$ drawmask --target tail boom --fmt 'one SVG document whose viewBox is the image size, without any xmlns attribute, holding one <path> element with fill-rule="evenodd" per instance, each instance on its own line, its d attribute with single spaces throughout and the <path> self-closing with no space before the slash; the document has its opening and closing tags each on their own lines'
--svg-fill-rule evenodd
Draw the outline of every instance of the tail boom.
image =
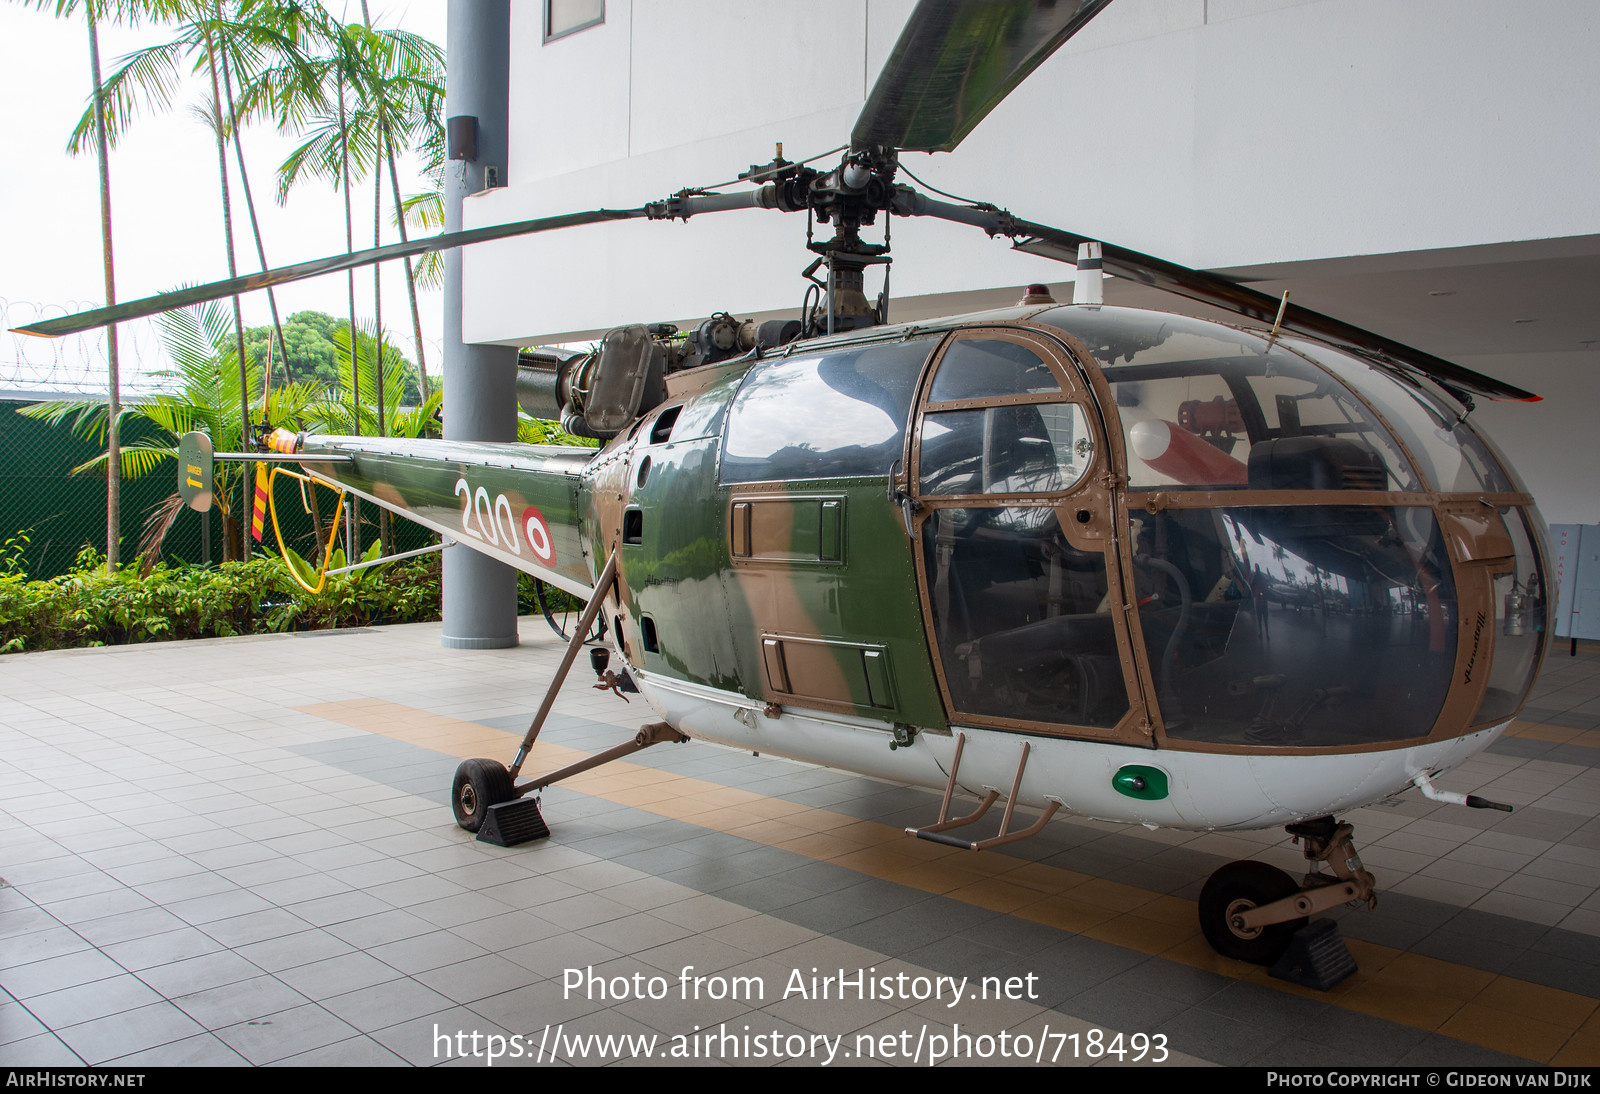
<svg viewBox="0 0 1600 1094">
<path fill-rule="evenodd" d="M 593 449 L 500 443 L 309 435 L 299 440 L 296 453 L 308 472 L 447 537 L 461 545 L 497 559 L 579 597 L 589 598 L 600 563 L 590 558 L 580 535 L 579 489 L 581 472 L 595 454 Z M 349 457 L 348 461 L 319 460 L 318 455 Z"/>
</svg>

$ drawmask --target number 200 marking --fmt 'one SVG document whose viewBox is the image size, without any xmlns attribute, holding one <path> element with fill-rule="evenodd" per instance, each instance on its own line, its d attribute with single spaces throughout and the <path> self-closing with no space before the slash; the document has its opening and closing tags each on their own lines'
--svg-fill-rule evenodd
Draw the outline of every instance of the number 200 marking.
<svg viewBox="0 0 1600 1094">
<path fill-rule="evenodd" d="M 548 526 L 538 508 L 530 506 L 525 509 L 520 523 L 515 517 L 509 500 L 504 493 L 497 493 L 491 501 L 487 490 L 481 486 L 474 489 L 463 476 L 456 481 L 454 493 L 462 498 L 461 527 L 465 533 L 494 545 L 507 547 L 514 553 L 520 555 L 524 536 L 535 557 L 544 565 L 555 565 L 555 551 Z"/>
</svg>

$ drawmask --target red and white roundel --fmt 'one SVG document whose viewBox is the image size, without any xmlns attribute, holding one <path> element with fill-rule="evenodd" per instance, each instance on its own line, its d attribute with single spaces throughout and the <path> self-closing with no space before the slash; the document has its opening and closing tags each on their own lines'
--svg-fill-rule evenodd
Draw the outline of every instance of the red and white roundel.
<svg viewBox="0 0 1600 1094">
<path fill-rule="evenodd" d="M 536 558 L 542 563 L 548 566 L 554 565 L 555 553 L 548 525 L 539 510 L 535 507 L 530 506 L 523 511 L 522 524 L 525 537 Z"/>
</svg>

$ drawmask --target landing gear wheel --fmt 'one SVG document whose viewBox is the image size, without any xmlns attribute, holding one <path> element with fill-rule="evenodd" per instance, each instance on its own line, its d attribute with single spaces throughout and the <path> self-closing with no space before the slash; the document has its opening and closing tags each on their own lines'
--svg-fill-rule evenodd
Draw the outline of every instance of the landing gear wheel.
<svg viewBox="0 0 1600 1094">
<path fill-rule="evenodd" d="M 488 759 L 476 758 L 463 761 L 457 768 L 452 787 L 451 802 L 457 824 L 466 831 L 475 833 L 480 829 L 490 806 L 513 800 L 514 795 L 512 781 L 508 770 L 499 762 Z"/>
<path fill-rule="evenodd" d="M 1232 921 L 1233 917 L 1292 895 L 1301 889 L 1292 877 L 1283 871 L 1261 862 L 1247 860 L 1230 863 L 1213 873 L 1204 886 L 1198 904 L 1201 929 L 1209 944 L 1221 955 L 1259 965 L 1272 965 L 1286 950 L 1294 933 L 1306 924 L 1305 918 L 1253 928 L 1238 927 Z"/>
</svg>

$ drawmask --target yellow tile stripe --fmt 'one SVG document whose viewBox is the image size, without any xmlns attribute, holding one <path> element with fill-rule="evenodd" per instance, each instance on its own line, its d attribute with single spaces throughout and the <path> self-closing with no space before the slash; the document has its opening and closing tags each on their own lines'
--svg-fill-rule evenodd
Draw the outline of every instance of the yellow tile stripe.
<svg viewBox="0 0 1600 1094">
<path fill-rule="evenodd" d="M 1600 749 L 1600 730 L 1585 730 L 1520 720 L 1519 718 L 1505 731 L 1505 736 L 1519 737 L 1561 744 L 1570 744 Z"/>
<path fill-rule="evenodd" d="M 976 854 L 912 839 L 896 828 L 618 760 L 565 782 L 567 788 L 901 884 L 1134 950 L 1540 1062 L 1563 1066 L 1600 1065 L 1600 1000 L 1361 941 L 1347 940 L 1361 970 L 1329 992 L 1317 992 L 1271 978 L 1265 969 L 1221 957 L 1211 950 L 1198 930 L 1194 902 L 994 852 Z M 298 707 L 301 712 L 459 757 L 503 755 L 508 749 L 507 733 L 374 698 Z M 549 770 L 586 756 L 585 752 L 540 741 L 531 752 L 527 770 Z"/>
</svg>

